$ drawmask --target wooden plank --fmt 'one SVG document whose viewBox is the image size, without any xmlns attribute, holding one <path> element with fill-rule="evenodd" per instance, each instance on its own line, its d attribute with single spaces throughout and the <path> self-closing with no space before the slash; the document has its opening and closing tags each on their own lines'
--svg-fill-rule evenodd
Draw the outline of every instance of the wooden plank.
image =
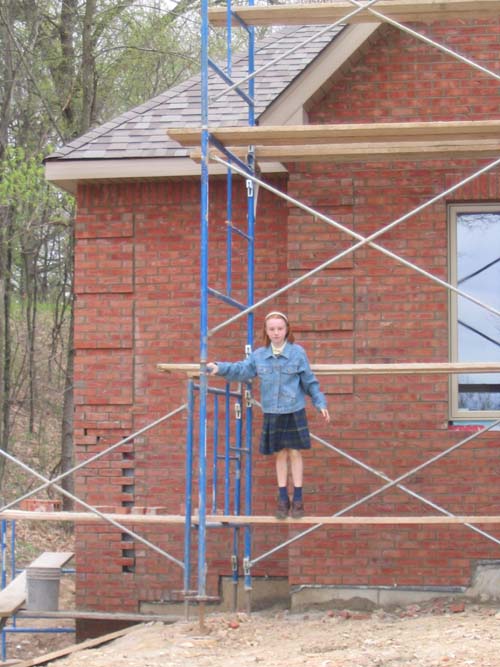
<svg viewBox="0 0 500 667">
<path fill-rule="evenodd" d="M 26 570 L 16 576 L 5 588 L 0 591 L 0 618 L 9 617 L 16 613 L 26 602 Z M 62 567 L 74 556 L 73 552 L 45 552 L 31 563 L 29 567 L 58 568 Z M 44 512 L 39 513 L 44 515 Z"/>
<path fill-rule="evenodd" d="M 42 656 L 17 663 L 16 667 L 38 667 L 80 651 L 93 648 L 112 641 L 121 637 L 137 629 L 137 626 L 133 625 L 132 626 L 95 638 L 90 639 L 80 643 L 51 652 Z"/>
<path fill-rule="evenodd" d="M 91 512 L 66 512 L 64 511 L 56 512 L 30 511 L 9 509 L 0 513 L 0 518 L 12 520 L 47 521 L 61 521 L 94 523 L 106 521 L 98 515 Z M 102 516 L 113 520 L 121 524 L 154 524 L 161 523 L 184 524 L 185 518 L 179 515 L 151 514 L 134 514 L 112 513 L 106 513 Z"/>
<path fill-rule="evenodd" d="M 453 19 L 468 19 L 497 17 L 500 13 L 500 2 L 496 0 L 380 0 L 372 8 L 377 11 L 400 23 L 413 22 L 429 22 Z M 336 2 L 292 4 L 265 6 L 253 6 L 237 7 L 234 13 L 249 25 L 260 26 L 283 25 L 326 25 L 341 21 L 356 8 L 346 0 Z M 383 19 L 367 9 L 360 12 L 348 19 L 348 24 L 381 22 Z M 226 7 L 214 7 L 209 10 L 209 21 L 214 26 L 226 26 Z M 238 22 L 234 17 L 232 25 L 239 26 Z"/>
<path fill-rule="evenodd" d="M 469 523 L 474 524 L 500 524 L 500 516 L 487 515 L 451 516 L 444 515 L 436 516 L 305 516 L 299 520 L 289 517 L 285 519 L 278 519 L 273 516 L 243 516 L 213 515 L 207 517 L 207 522 L 231 525 L 296 523 L 305 524 L 348 525 L 452 525 Z M 194 517 L 193 523 L 198 523 Z"/>
<path fill-rule="evenodd" d="M 500 516 L 495 515 L 439 516 L 316 516 L 307 516 L 300 519 L 293 519 L 289 518 L 281 520 L 269 515 L 254 515 L 250 516 L 213 514 L 206 517 L 207 523 L 215 525 L 280 524 L 285 523 L 353 525 L 402 524 L 453 524 L 474 523 L 495 524 L 500 523 Z M 18 514 L 17 519 L 35 520 L 58 520 L 95 522 L 104 520 L 91 513 L 57 512 L 59 513 L 33 512 L 25 511 Z M 160 515 L 108 515 L 106 516 L 119 517 L 123 524 L 135 523 L 140 524 L 182 524 L 186 521 L 183 515 Z M 200 522 L 196 515 L 191 518 L 191 522 L 196 525 Z M 57 519 L 53 518 L 53 514 L 60 514 Z M 34 518 L 34 514 L 45 515 Z M 9 510 L 5 512 L 13 512 Z"/>
<path fill-rule="evenodd" d="M 73 557 L 74 553 L 72 552 L 45 552 L 42 554 L 31 563 L 29 567 L 50 568 L 61 568 Z"/>
<path fill-rule="evenodd" d="M 351 364 L 311 364 L 312 371 L 319 375 L 352 375 L 395 374 L 417 374 L 438 373 L 442 374 L 451 373 L 475 373 L 500 372 L 500 362 L 452 362 L 446 363 L 430 362 L 422 363 L 401 363 L 371 364 L 367 363 Z M 161 363 L 157 365 L 159 371 L 170 373 L 175 372 L 183 373 L 194 376 L 200 376 L 200 365 L 196 363 Z"/>
<path fill-rule="evenodd" d="M 471 139 L 469 140 L 453 140 L 410 142 L 411 141 L 381 143 L 327 144 L 300 146 L 255 146 L 255 154 L 257 162 L 340 162 L 344 163 L 353 162 L 396 160 L 467 159 L 493 158 L 500 157 L 500 139 L 488 140 Z M 201 149 L 193 149 L 188 156 L 197 163 L 201 160 Z M 232 149 L 235 155 L 241 158 L 246 157 L 246 149 L 236 147 Z M 209 154 L 211 159 L 220 158 L 227 160 L 221 153 L 212 149 Z"/>
<path fill-rule="evenodd" d="M 17 618 L 54 619 L 60 620 L 63 619 L 70 619 L 77 620 L 84 619 L 120 621 L 124 622 L 143 623 L 153 622 L 172 623 L 182 620 L 183 617 L 179 616 L 160 614 L 152 614 L 109 612 L 105 612 L 68 609 L 70 610 L 48 611 L 27 611 L 21 610 L 16 615 Z"/>
<path fill-rule="evenodd" d="M 269 146 L 352 143 L 359 142 L 380 143 L 388 141 L 434 141 L 446 139 L 456 141 L 470 138 L 495 140 L 500 138 L 500 120 L 494 120 L 379 123 L 355 123 L 310 125 L 235 127 L 209 128 L 210 133 L 225 146 L 246 146 L 250 145 Z M 185 146 L 201 146 L 201 128 L 170 128 L 166 131 L 168 136 Z"/>
<path fill-rule="evenodd" d="M 5 618 L 11 616 L 24 605 L 26 598 L 26 573 L 24 570 L 12 580 L 5 588 L 0 591 L 0 618 Z"/>
</svg>

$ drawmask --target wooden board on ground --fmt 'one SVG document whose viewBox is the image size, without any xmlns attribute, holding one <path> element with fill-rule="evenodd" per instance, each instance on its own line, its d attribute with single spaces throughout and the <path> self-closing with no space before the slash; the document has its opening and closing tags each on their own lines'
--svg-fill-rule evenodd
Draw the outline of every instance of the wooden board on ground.
<svg viewBox="0 0 500 667">
<path fill-rule="evenodd" d="M 115 632 L 85 641 L 50 653 L 40 657 L 17 663 L 16 667 L 38 667 L 58 659 L 77 652 L 88 649 L 107 643 L 135 630 L 138 627 L 133 625 Z"/>
</svg>

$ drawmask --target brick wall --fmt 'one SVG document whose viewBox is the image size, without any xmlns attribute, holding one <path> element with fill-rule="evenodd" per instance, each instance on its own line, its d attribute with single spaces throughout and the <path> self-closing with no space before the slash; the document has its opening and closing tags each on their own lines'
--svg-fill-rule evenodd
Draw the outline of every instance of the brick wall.
<svg viewBox="0 0 500 667">
<path fill-rule="evenodd" d="M 290 294 L 289 309 L 300 303 L 300 338 L 307 341 L 314 361 L 388 363 L 448 360 L 448 295 L 445 289 L 366 245 L 323 271 L 320 279 L 311 280 L 298 296 Z M 393 28 L 383 28 L 371 50 L 336 79 L 331 91 L 308 112 L 312 123 L 471 119 L 485 119 L 498 115 L 499 91 L 492 79 Z M 322 529 L 290 547 L 290 583 L 393 585 L 467 585 L 474 559 L 496 558 L 495 544 L 464 527 L 349 527 Z M 359 376 L 344 382 L 327 381 L 334 422 L 330 430 L 315 424 L 316 431 L 341 450 L 394 480 L 468 435 L 448 429 L 448 381 L 443 375 L 415 376 Z M 290 165 L 289 193 L 365 237 L 409 212 L 465 178 L 487 161 L 433 161 L 425 162 L 378 162 L 337 165 L 322 164 Z M 405 480 L 406 487 L 454 514 L 488 514 L 498 501 L 494 454 L 499 434 L 489 434 Z M 382 235 L 376 242 L 443 280 L 448 278 L 446 205 L 451 202 L 499 200 L 499 171 L 479 178 Z M 336 513 L 381 487 L 386 481 L 350 462 L 343 456 L 319 445 L 307 460 L 305 488 L 308 508 L 318 515 Z M 318 263 L 338 254 L 354 243 L 347 235 L 312 219 L 307 214 L 289 211 L 290 277 L 311 267 L 310 256 L 299 260 L 296 249 L 307 242 Z M 493 55 L 498 47 L 499 24 L 486 22 L 472 26 L 426 26 L 423 32 L 493 69 Z M 360 515 L 436 514 L 436 510 L 400 490 L 391 489 L 349 512 Z M 499 538 L 497 527 L 487 526 L 486 531 Z M 316 302 L 303 295 L 308 290 L 319 297 Z"/>
<path fill-rule="evenodd" d="M 78 460 L 83 460 L 183 404 L 186 396 L 186 378 L 157 372 L 157 363 L 198 361 L 199 182 L 192 179 L 169 182 L 89 185 L 79 189 L 76 258 L 76 303 L 75 438 Z M 288 309 L 297 337 L 314 363 L 347 362 L 447 361 L 448 355 L 448 301 L 446 290 L 371 248 L 364 247 L 311 278 L 259 312 L 275 307 Z M 331 84 L 331 92 L 309 110 L 311 123 L 492 118 L 498 108 L 498 88 L 488 77 L 395 30 L 381 28 L 377 42 Z M 466 585 L 472 559 L 496 557 L 495 545 L 463 527 L 362 527 L 323 528 L 258 564 L 253 575 L 289 575 L 291 584 Z M 326 428 L 311 411 L 310 430 L 350 455 L 393 479 L 459 441 L 462 435 L 448 429 L 448 387 L 446 378 L 431 375 L 322 378 L 322 385 L 328 396 L 334 424 Z M 362 235 L 368 235 L 469 175 L 480 162 L 456 161 L 289 165 L 289 177 L 272 183 Z M 185 412 L 149 431 L 79 473 L 76 490 L 88 501 L 103 507 L 159 507 L 173 515 L 183 512 Z M 78 607 L 135 611 L 139 600 L 165 600 L 182 587 L 181 569 L 115 529 L 91 524 L 77 528 Z M 260 190 L 257 220 L 256 259 L 256 300 L 348 248 L 353 242 L 343 233 Z M 498 501 L 496 452 L 497 434 L 479 439 L 405 482 L 409 488 L 454 513 L 491 513 Z M 446 204 L 452 201 L 499 200 L 499 174 L 488 174 L 383 235 L 377 242 L 442 278 L 448 279 Z M 333 514 L 379 488 L 385 481 L 317 443 L 306 457 L 305 496 L 308 514 Z M 427 26 L 424 31 L 491 67 L 498 45 L 499 25 L 485 22 L 472 26 Z M 224 290 L 225 193 L 223 181 L 213 181 L 211 191 L 210 286 Z M 355 509 L 358 514 L 422 514 L 436 512 L 402 491 L 392 489 Z M 216 593 L 219 574 L 230 574 L 230 532 L 218 530 L 209 533 L 209 594 Z M 254 513 L 271 513 L 276 486 L 272 462 L 257 456 L 254 467 Z M 244 330 L 240 322 L 219 332 L 210 343 L 210 358 L 237 359 L 243 356 Z M 182 528 L 154 526 L 139 532 L 182 560 Z M 256 556 L 297 532 L 283 527 L 253 530 Z M 245 300 L 246 247 L 235 235 L 234 298 Z M 228 307 L 211 301 L 210 326 L 232 314 Z M 243 225 L 244 191 L 238 184 L 235 194 L 236 223 Z M 256 344 L 260 336 L 260 321 L 257 316 Z"/>
</svg>

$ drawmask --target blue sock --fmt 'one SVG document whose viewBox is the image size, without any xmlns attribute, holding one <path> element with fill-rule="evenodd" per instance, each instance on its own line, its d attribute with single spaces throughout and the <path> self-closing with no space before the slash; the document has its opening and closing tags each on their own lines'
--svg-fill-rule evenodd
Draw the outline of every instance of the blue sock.
<svg viewBox="0 0 500 667">
<path fill-rule="evenodd" d="M 279 499 L 284 501 L 288 501 L 288 492 L 287 487 L 279 487 Z"/>
<path fill-rule="evenodd" d="M 302 487 L 294 487 L 293 497 L 293 501 L 302 501 Z"/>
</svg>

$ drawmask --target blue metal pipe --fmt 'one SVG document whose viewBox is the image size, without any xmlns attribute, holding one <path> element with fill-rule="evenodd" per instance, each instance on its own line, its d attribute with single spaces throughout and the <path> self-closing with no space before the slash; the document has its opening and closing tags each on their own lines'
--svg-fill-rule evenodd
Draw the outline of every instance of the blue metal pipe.
<svg viewBox="0 0 500 667">
<path fill-rule="evenodd" d="M 230 413 L 231 409 L 229 384 L 226 384 L 225 413 L 225 438 L 224 461 L 224 514 L 230 514 L 230 440 L 231 436 L 230 427 L 231 422 L 230 419 Z"/>
<path fill-rule="evenodd" d="M 212 295 L 218 297 L 222 301 L 242 311 L 246 309 L 247 305 L 240 303 L 232 298 L 212 288 L 208 288 L 208 292 Z"/>
<path fill-rule="evenodd" d="M 208 64 L 212 70 L 216 72 L 221 79 L 229 86 L 249 105 L 253 104 L 253 100 L 242 90 L 237 86 L 239 85 L 234 86 L 235 83 L 213 60 L 209 59 Z"/>
<path fill-rule="evenodd" d="M 213 433 L 213 447 L 212 470 L 212 514 L 215 514 L 217 509 L 217 494 L 218 472 L 218 446 L 219 430 L 218 426 L 219 414 L 219 408 L 218 395 L 214 396 Z"/>
<path fill-rule="evenodd" d="M 10 626 L 4 628 L 2 632 L 9 633 L 18 633 L 22 634 L 26 633 L 43 634 L 68 633 L 73 633 L 76 631 L 72 628 L 35 628 Z"/>
<path fill-rule="evenodd" d="M 219 395 L 226 395 L 226 391 L 225 389 L 221 389 L 214 387 L 208 387 L 207 392 L 208 394 Z M 238 398 L 241 396 L 241 392 L 233 391 L 229 391 L 229 395 Z M 195 389 L 199 389 L 199 387 L 195 385 Z"/>
<path fill-rule="evenodd" d="M 185 514 L 184 537 L 184 591 L 186 595 L 191 588 L 191 535 L 192 531 L 191 527 L 192 505 L 193 467 L 193 438 L 194 416 L 194 382 L 191 378 L 188 383 L 188 395 L 187 399 L 188 407 L 187 434 L 186 444 L 185 483 Z"/>
<path fill-rule="evenodd" d="M 7 524 L 6 520 L 2 520 L 1 523 L 1 587 L 2 589 L 6 587 L 6 538 Z"/>
<path fill-rule="evenodd" d="M 221 142 L 212 135 L 209 135 L 209 143 L 215 147 L 233 163 L 237 166 L 244 171 L 250 172 L 245 162 L 243 161 L 231 151 L 226 148 Z"/>
<path fill-rule="evenodd" d="M 236 420 L 235 448 L 230 448 L 237 453 L 235 457 L 235 475 L 234 498 L 234 514 L 238 516 L 241 512 L 241 469 L 242 439 L 242 419 L 241 400 L 239 404 L 238 414 L 239 416 Z"/>
<path fill-rule="evenodd" d="M 15 554 L 16 532 L 16 522 L 12 520 L 11 525 L 11 578 L 13 579 L 16 575 L 16 559 Z"/>
<path fill-rule="evenodd" d="M 208 46 L 208 0 L 202 0 L 201 5 L 201 121 L 202 125 L 201 140 L 201 152 L 202 158 L 201 169 L 200 236 L 200 364 L 201 369 L 200 384 L 199 435 L 198 514 L 199 512 L 198 537 L 198 597 L 206 596 L 206 483 L 207 477 L 206 465 L 207 445 L 207 393 L 208 383 L 206 371 L 208 335 L 208 246 L 209 216 L 209 185 L 208 152 L 209 139 L 208 124 L 208 65 L 209 61 Z"/>
<path fill-rule="evenodd" d="M 248 245 L 248 277 L 247 300 L 249 304 L 254 304 L 254 290 L 255 276 L 254 272 L 255 258 L 255 218 L 256 200 L 254 183 L 247 180 L 247 230 L 249 238 L 253 240 Z M 249 515 L 252 513 L 252 442 L 253 420 L 252 407 L 250 399 L 251 386 L 247 385 L 245 400 L 246 408 L 246 446 L 248 453 L 245 458 L 245 513 Z M 255 31 L 253 27 L 249 27 L 248 34 L 248 75 L 251 77 L 248 82 L 248 93 L 251 100 L 255 100 L 255 81 L 253 75 L 255 68 Z M 251 563 L 252 535 L 250 526 L 246 526 L 244 532 L 244 564 Z M 253 342 L 254 316 L 252 310 L 247 317 L 247 340 L 248 350 L 253 350 Z M 248 169 L 255 175 L 255 159 L 254 148 L 251 146 L 247 158 Z M 250 591 L 252 587 L 250 568 L 246 565 L 244 569 L 244 582 L 245 590 Z M 255 126 L 255 104 L 250 104 L 248 110 L 248 126 Z M 249 6 L 254 6 L 254 0 L 249 0 Z"/>
</svg>

